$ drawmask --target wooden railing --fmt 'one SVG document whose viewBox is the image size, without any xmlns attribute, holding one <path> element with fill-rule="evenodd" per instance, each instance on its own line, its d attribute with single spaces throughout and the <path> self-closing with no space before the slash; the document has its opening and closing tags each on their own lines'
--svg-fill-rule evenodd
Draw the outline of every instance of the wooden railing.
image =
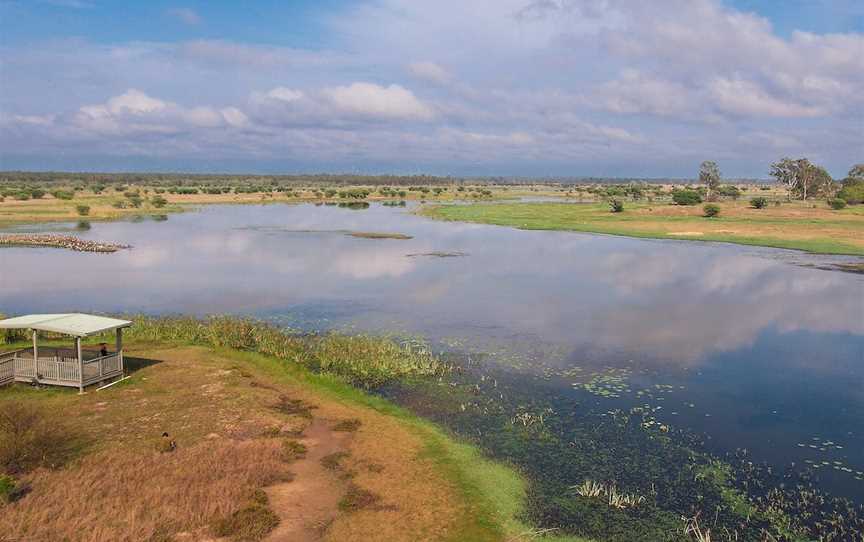
<svg viewBox="0 0 864 542">
<path fill-rule="evenodd" d="M 21 357 L 15 357 L 15 379 L 21 381 L 31 381 L 35 380 L 46 383 L 64 385 L 78 385 L 80 372 L 77 360 L 73 361 L 60 361 L 54 357 L 40 357 L 35 360 L 31 357 L 27 358 Z"/>
<path fill-rule="evenodd" d="M 83 383 L 84 386 L 122 375 L 123 369 L 123 361 L 122 352 L 115 353 L 83 361 L 83 381 L 81 371 L 81 366 L 76 358 L 71 358 L 59 352 L 52 352 L 59 355 L 45 357 L 41 355 L 34 360 L 31 349 L 24 349 L 19 351 L 0 354 L 0 386 L 14 381 L 31 382 L 76 387 Z"/>
<path fill-rule="evenodd" d="M 18 351 L 8 352 L 0 354 L 0 386 L 8 384 L 15 380 L 15 376 L 14 361 Z"/>
<path fill-rule="evenodd" d="M 115 353 L 84 362 L 84 384 L 94 383 L 117 375 L 122 372 L 122 353 Z"/>
</svg>

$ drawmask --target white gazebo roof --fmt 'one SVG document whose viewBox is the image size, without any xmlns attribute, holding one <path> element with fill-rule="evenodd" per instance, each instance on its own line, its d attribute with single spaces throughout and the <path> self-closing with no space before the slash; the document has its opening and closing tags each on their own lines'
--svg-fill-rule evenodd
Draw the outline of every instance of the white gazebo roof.
<svg viewBox="0 0 864 542">
<path fill-rule="evenodd" d="M 73 336 L 82 337 L 131 326 L 131 321 L 117 319 L 100 316 L 75 313 L 69 314 L 35 314 L 0 320 L 0 329 L 28 329 L 65 334 Z"/>
</svg>

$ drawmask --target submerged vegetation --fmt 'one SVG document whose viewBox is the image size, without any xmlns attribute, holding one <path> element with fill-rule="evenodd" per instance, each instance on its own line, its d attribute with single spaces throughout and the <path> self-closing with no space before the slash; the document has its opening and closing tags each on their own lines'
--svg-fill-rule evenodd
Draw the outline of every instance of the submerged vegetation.
<svg viewBox="0 0 864 542">
<path fill-rule="evenodd" d="M 542 529 L 606 541 L 660 540 L 681 541 L 705 540 L 724 541 L 804 540 L 848 541 L 864 529 L 864 506 L 819 491 L 815 471 L 805 466 L 778 469 L 755 461 L 744 449 L 720 458 L 708 452 L 701 436 L 657 420 L 665 398 L 679 386 L 658 385 L 646 391 L 637 389 L 633 372 L 626 368 L 614 368 L 580 377 L 582 382 L 573 386 L 575 393 L 562 395 L 543 378 L 527 378 L 481 364 L 466 372 L 454 372 L 441 383 L 392 388 L 388 393 L 480 445 L 495 458 L 516 465 L 529 479 L 526 520 Z M 619 402 L 624 395 L 652 402 L 626 410 L 604 408 L 602 401 Z M 568 368 L 567 374 L 582 373 Z"/>
</svg>

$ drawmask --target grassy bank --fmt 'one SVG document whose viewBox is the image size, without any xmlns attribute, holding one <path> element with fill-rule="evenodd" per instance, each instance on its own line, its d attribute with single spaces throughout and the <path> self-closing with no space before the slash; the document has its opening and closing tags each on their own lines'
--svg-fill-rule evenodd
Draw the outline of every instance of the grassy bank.
<svg viewBox="0 0 864 542">
<path fill-rule="evenodd" d="M 381 375 L 426 374 L 431 366 L 425 356 L 419 365 L 406 348 L 387 339 L 280 335 L 277 330 L 243 321 L 216 318 L 207 321 L 139 318 L 129 334 L 126 349 L 132 377 L 116 386 L 82 396 L 61 388 L 37 389 L 21 385 L 0 389 L 0 411 L 39 415 L 49 431 L 29 430 L 28 434 L 51 434 L 48 440 L 36 438 L 32 448 L 50 446 L 51 454 L 10 455 L 7 444 L 34 440 L 0 438 L 0 460 L 21 490 L 0 515 L 0 532 L 14 538 L 86 540 L 174 540 L 221 535 L 234 540 L 259 540 L 272 530 L 290 527 L 291 518 L 280 513 L 287 495 L 298 505 L 334 490 L 333 512 L 316 527 L 326 540 L 444 540 L 498 541 L 527 539 L 530 530 L 519 521 L 526 495 L 526 482 L 511 468 L 485 460 L 477 449 L 457 441 L 431 423 L 349 384 L 381 382 Z M 327 438 L 344 444 L 337 452 L 320 459 L 327 473 L 309 474 L 319 465 L 314 448 Z M 319 424 L 326 428 L 311 441 L 304 440 Z M 336 357 L 351 361 L 325 364 Z M 326 475 L 317 491 L 313 482 Z"/>
<path fill-rule="evenodd" d="M 719 204 L 721 211 L 718 218 L 704 218 L 701 206 L 681 206 L 665 204 L 628 203 L 622 213 L 611 213 L 608 205 L 602 203 L 586 204 L 533 203 L 454 205 L 425 206 L 420 212 L 426 216 L 439 219 L 500 225 L 535 230 L 564 230 L 650 238 L 713 241 L 801 250 L 815 253 L 832 254 L 864 255 L 864 207 L 858 206 L 837 211 L 829 209 L 823 202 L 790 202 L 762 209 L 753 209 L 745 201 L 724 201 Z"/>
<path fill-rule="evenodd" d="M 136 324 L 127 333 L 131 340 L 162 341 L 257 352 L 296 365 L 337 376 L 356 386 L 368 388 L 378 386 L 391 380 L 409 376 L 433 376 L 443 374 L 448 369 L 435 358 L 424 343 L 416 341 L 397 341 L 368 335 L 316 334 L 293 334 L 254 320 L 216 316 L 204 320 L 188 317 L 162 317 L 130 316 Z"/>
</svg>

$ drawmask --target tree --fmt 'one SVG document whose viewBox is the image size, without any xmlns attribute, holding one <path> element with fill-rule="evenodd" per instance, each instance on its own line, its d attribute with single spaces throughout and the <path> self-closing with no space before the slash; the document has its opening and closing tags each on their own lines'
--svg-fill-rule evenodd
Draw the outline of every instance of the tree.
<svg viewBox="0 0 864 542">
<path fill-rule="evenodd" d="M 836 196 L 853 205 L 864 203 L 864 164 L 857 164 L 850 169 L 847 176 L 842 182 L 842 188 Z"/>
<path fill-rule="evenodd" d="M 807 197 L 829 193 L 833 187 L 833 181 L 825 169 L 812 163 L 806 157 L 795 160 L 784 158 L 778 162 L 772 164 L 770 173 L 777 181 L 786 186 L 791 194 L 806 201 Z"/>
<path fill-rule="evenodd" d="M 706 197 L 709 200 L 713 198 L 715 191 L 719 188 L 721 181 L 721 173 L 715 161 L 703 161 L 700 166 L 699 177 L 699 182 L 705 185 L 707 190 Z"/>
</svg>

